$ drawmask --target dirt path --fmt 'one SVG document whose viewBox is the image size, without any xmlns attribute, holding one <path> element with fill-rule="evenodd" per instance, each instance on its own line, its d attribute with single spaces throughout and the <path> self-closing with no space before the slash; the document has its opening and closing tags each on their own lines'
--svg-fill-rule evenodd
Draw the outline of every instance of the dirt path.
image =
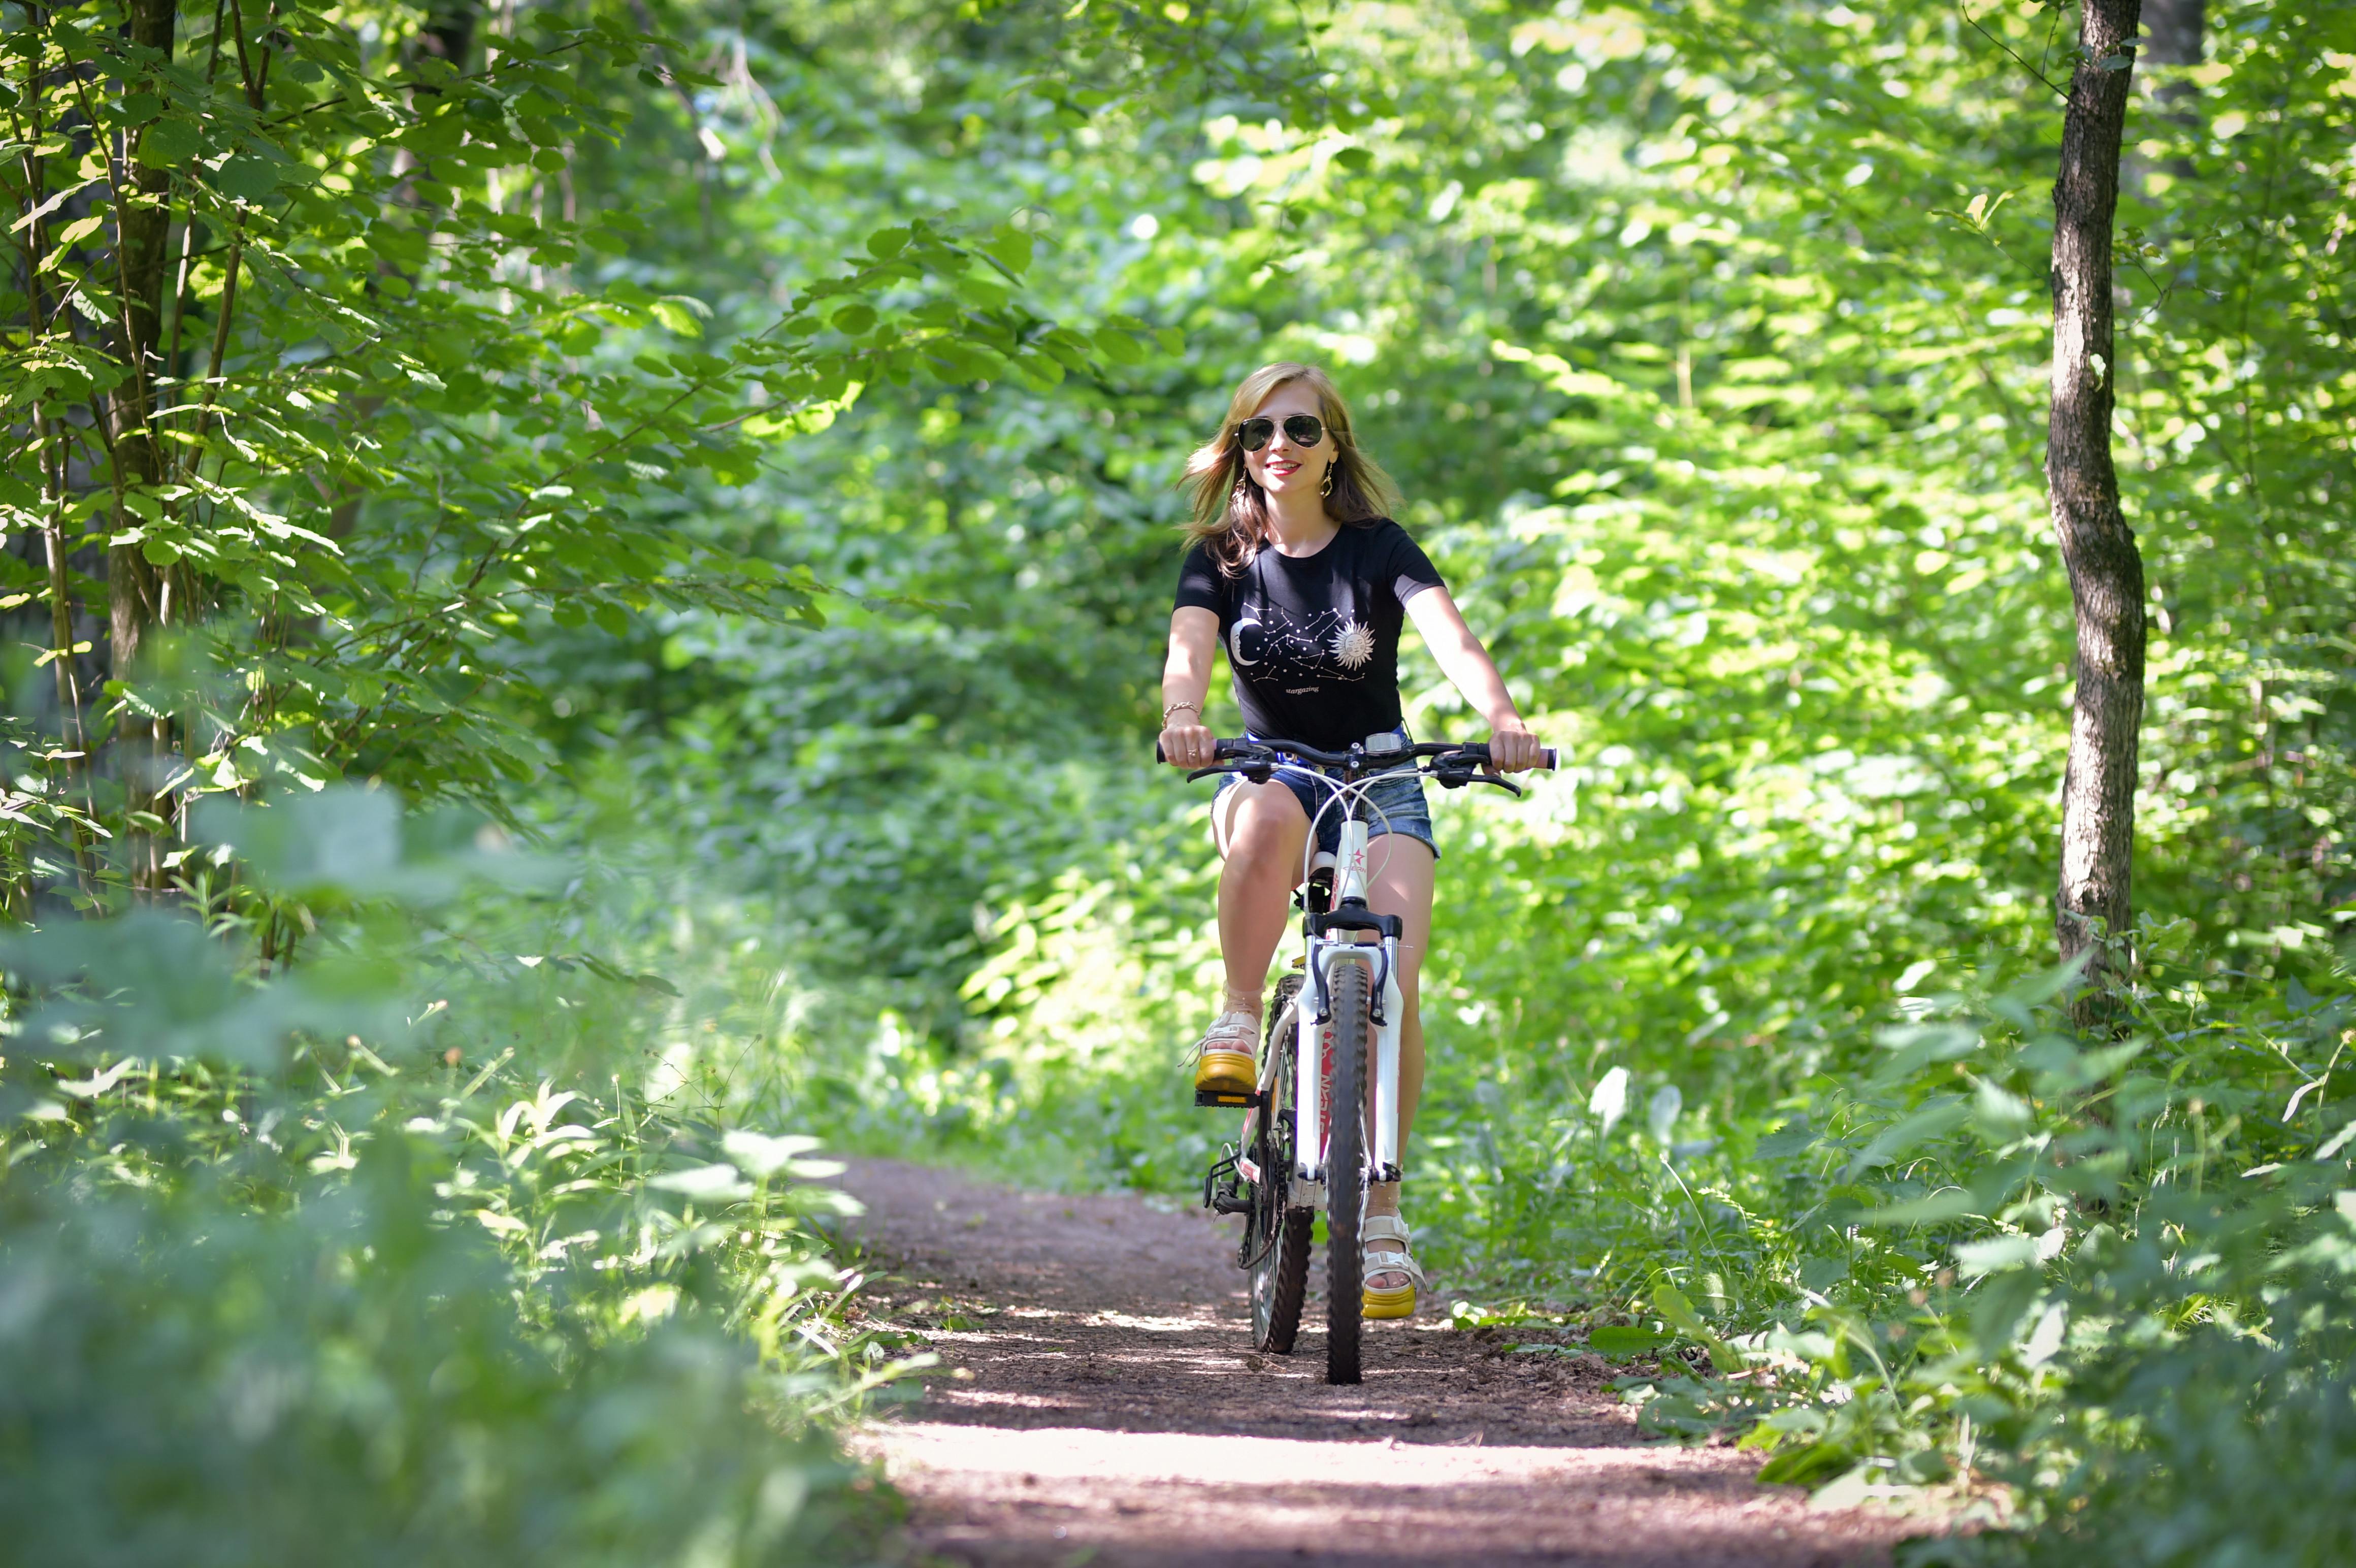
<svg viewBox="0 0 2356 1568">
<path fill-rule="evenodd" d="M 872 1424 L 858 1440 L 910 1498 L 912 1557 L 922 1563 L 1112 1568 L 1208 1568 L 1231 1564 L 1498 1564 L 1823 1565 L 1883 1562 L 1889 1543 L 1920 1527 L 1881 1513 L 1811 1511 L 1798 1491 L 1754 1486 L 1755 1455 L 1644 1443 L 1597 1361 L 1499 1356 L 1476 1337 L 1436 1324 L 1370 1326 L 1365 1383 L 1354 1388 L 1323 1384 L 1322 1336 L 1305 1330 L 1293 1358 L 1253 1356 L 1230 1222 L 1122 1197 L 1071 1197 L 990 1187 L 937 1169 L 858 1160 L 842 1181 L 867 1207 L 862 1233 L 901 1276 L 880 1286 L 895 1320 L 924 1323 L 949 1369 L 894 1417 Z"/>
</svg>

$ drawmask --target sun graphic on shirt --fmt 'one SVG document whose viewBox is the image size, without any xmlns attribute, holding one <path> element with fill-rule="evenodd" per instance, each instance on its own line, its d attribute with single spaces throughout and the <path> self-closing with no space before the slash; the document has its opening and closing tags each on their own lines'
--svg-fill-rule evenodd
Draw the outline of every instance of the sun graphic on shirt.
<svg viewBox="0 0 2356 1568">
<path fill-rule="evenodd" d="M 1372 657 L 1375 650 L 1374 631 L 1364 624 L 1352 620 L 1346 622 L 1334 636 L 1331 646 L 1333 654 L 1344 668 L 1355 671 L 1365 665 Z"/>
</svg>

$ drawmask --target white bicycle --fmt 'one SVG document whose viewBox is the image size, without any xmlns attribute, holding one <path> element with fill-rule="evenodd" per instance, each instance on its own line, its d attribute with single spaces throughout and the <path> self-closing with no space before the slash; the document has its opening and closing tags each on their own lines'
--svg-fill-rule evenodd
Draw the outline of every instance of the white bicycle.
<svg viewBox="0 0 2356 1568">
<path fill-rule="evenodd" d="M 1246 1108 L 1245 1132 L 1205 1177 L 1205 1205 L 1247 1218 L 1237 1261 L 1249 1274 L 1255 1344 L 1271 1354 L 1291 1354 L 1304 1305 L 1316 1213 L 1327 1218 L 1327 1383 L 1359 1382 L 1364 1267 L 1361 1231 L 1367 1187 L 1399 1180 L 1398 1053 L 1402 998 L 1397 976 L 1401 921 L 1367 907 L 1369 831 L 1382 812 L 1367 797 L 1372 785 L 1387 779 L 1429 777 L 1451 789 L 1482 782 L 1521 795 L 1518 786 L 1491 771 L 1486 744 L 1394 745 L 1330 753 L 1288 741 L 1217 740 L 1214 765 L 1190 772 L 1190 779 L 1232 772 L 1261 783 L 1280 774 L 1312 781 L 1327 794 L 1311 825 L 1296 901 L 1302 910 L 1303 950 L 1270 996 L 1256 1090 L 1250 1095 L 1198 1090 L 1197 1105 Z M 1339 844 L 1332 854 L 1317 850 L 1318 826 L 1328 811 L 1339 811 Z M 1555 767 L 1557 754 L 1548 748 L 1542 766 Z"/>
</svg>

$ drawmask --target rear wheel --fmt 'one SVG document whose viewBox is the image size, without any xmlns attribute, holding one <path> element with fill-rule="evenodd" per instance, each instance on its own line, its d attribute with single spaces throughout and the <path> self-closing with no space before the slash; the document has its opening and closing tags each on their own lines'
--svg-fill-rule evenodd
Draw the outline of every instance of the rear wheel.
<svg viewBox="0 0 2356 1568">
<path fill-rule="evenodd" d="M 1354 1385 L 1361 1380 L 1360 1339 L 1363 1303 L 1363 1262 L 1360 1230 L 1365 1189 L 1364 1165 L 1365 1072 L 1369 1030 L 1369 971 L 1363 961 L 1346 961 L 1332 964 L 1330 988 L 1333 1038 L 1333 1092 L 1325 1176 L 1328 1235 L 1328 1331 L 1326 1382 Z"/>
<path fill-rule="evenodd" d="M 1290 1354 L 1293 1349 L 1305 1297 L 1312 1244 L 1312 1211 L 1288 1207 L 1297 1123 L 1294 1109 L 1298 1037 L 1296 1001 L 1301 977 L 1290 974 L 1280 981 L 1268 1010 L 1269 1024 L 1261 1061 L 1273 1063 L 1268 1103 L 1260 1109 L 1250 1155 L 1261 1176 L 1254 1185 L 1247 1246 L 1255 1346 L 1271 1354 Z"/>
</svg>

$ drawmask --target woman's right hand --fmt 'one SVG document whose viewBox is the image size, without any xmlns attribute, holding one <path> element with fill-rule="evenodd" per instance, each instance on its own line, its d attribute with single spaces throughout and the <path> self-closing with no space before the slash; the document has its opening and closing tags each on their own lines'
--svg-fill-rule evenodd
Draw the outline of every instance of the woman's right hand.
<svg viewBox="0 0 2356 1568">
<path fill-rule="evenodd" d="M 1210 728 L 1198 725 L 1173 725 L 1163 728 L 1159 737 L 1163 757 L 1173 767 L 1188 769 L 1207 766 L 1215 760 L 1215 736 Z"/>
</svg>

